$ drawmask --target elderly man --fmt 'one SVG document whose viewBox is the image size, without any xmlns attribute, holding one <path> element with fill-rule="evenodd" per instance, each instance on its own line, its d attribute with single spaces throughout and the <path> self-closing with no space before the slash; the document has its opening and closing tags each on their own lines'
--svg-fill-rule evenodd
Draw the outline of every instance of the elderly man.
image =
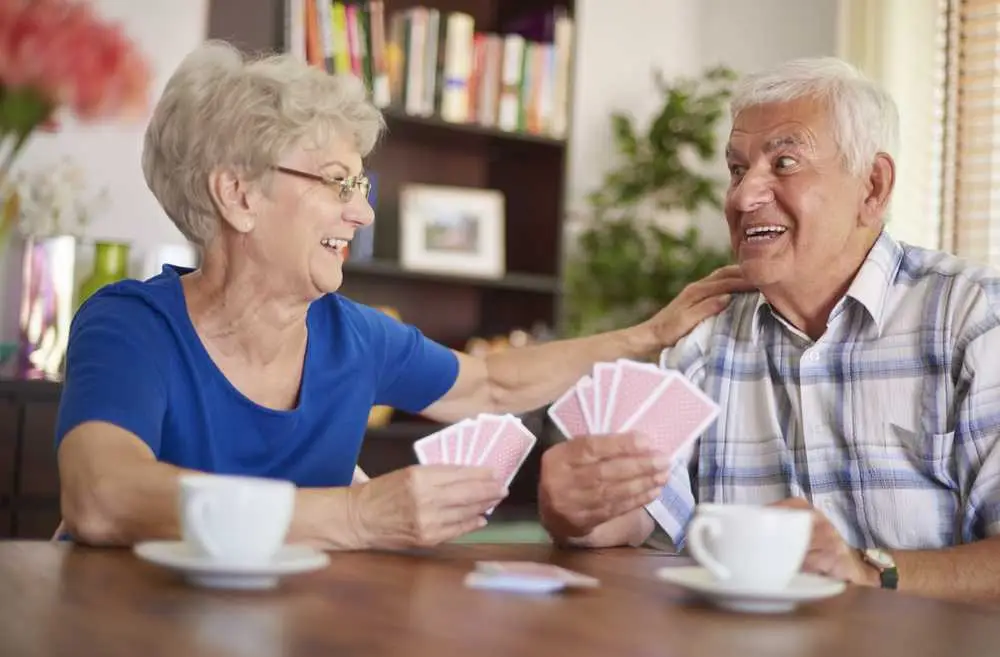
<svg viewBox="0 0 1000 657">
<path fill-rule="evenodd" d="M 662 492 L 658 525 L 679 546 L 696 502 L 779 504 L 815 509 L 814 537 L 804 568 L 854 583 L 964 599 L 1000 597 L 1000 392 L 1000 368 L 990 362 L 1000 350 L 1000 279 L 994 271 L 972 266 L 948 255 L 894 242 L 882 225 L 894 184 L 897 111 L 889 95 L 836 58 L 795 61 L 742 81 L 732 103 L 733 125 L 726 151 L 730 180 L 724 211 L 740 267 L 760 293 L 737 295 L 725 312 L 706 320 L 661 356 L 661 366 L 681 371 L 722 405 L 718 421 L 701 437 L 690 462 L 675 465 Z M 630 473 L 640 467 L 631 457 L 617 457 L 636 437 L 585 437 L 555 446 L 544 457 L 540 493 L 543 524 L 559 542 L 588 547 L 644 543 L 654 532 L 655 522 L 635 501 Z"/>
</svg>

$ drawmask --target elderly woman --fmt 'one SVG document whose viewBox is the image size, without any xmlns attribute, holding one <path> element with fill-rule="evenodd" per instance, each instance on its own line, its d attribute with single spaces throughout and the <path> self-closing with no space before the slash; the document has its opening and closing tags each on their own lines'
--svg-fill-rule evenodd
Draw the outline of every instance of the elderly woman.
<svg viewBox="0 0 1000 657">
<path fill-rule="evenodd" d="M 340 296 L 344 250 L 356 231 L 374 220 L 362 161 L 379 137 L 384 122 L 357 78 L 329 75 L 285 55 L 247 61 L 227 44 L 209 43 L 187 57 L 169 81 L 147 127 L 142 162 L 147 184 L 174 223 L 203 253 L 201 268 L 191 271 L 168 267 L 149 281 L 123 281 L 100 290 L 81 307 L 72 329 L 57 434 L 65 527 L 77 541 L 108 545 L 179 536 L 175 502 L 180 472 L 191 471 L 253 475 L 290 480 L 299 487 L 289 539 L 333 549 L 393 548 L 445 542 L 484 525 L 483 514 L 507 494 L 489 470 L 462 466 L 414 466 L 368 480 L 352 480 L 371 405 L 384 404 L 448 423 L 483 412 L 523 412 L 549 403 L 597 361 L 644 355 L 671 344 L 703 318 L 724 308 L 728 293 L 746 286 L 736 271 L 722 270 L 690 288 L 654 318 L 632 329 L 477 358 L 451 351 L 380 312 Z M 632 460 L 635 466 L 617 483 L 623 494 L 639 497 L 658 491 L 664 476 L 641 446 L 626 438 L 611 438 L 619 447 L 615 458 Z"/>
</svg>

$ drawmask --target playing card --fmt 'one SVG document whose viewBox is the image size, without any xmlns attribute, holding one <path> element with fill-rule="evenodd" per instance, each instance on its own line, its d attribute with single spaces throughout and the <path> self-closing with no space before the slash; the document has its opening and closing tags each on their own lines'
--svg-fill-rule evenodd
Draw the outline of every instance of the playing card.
<svg viewBox="0 0 1000 657">
<path fill-rule="evenodd" d="M 558 430 L 567 438 L 571 438 L 575 436 L 589 434 L 589 428 L 577 390 L 575 385 L 567 391 L 549 407 L 547 413 Z"/>
<path fill-rule="evenodd" d="M 465 464 L 467 455 L 466 438 L 466 427 L 475 425 L 474 420 L 466 419 L 452 425 L 453 433 L 452 443 L 455 449 L 450 453 L 452 458 L 451 462 L 457 464 Z"/>
<path fill-rule="evenodd" d="M 592 377 L 588 375 L 584 375 L 577 383 L 575 387 L 577 395 L 580 401 L 581 409 L 587 424 L 588 429 L 587 433 L 596 433 L 597 427 L 593 413 L 594 399 L 594 386 Z"/>
<path fill-rule="evenodd" d="M 464 464 L 473 464 L 472 458 L 475 453 L 476 442 L 474 439 L 479 425 L 475 419 L 470 419 L 462 421 L 459 426 L 460 434 L 459 442 L 462 446 L 464 450 L 461 461 Z"/>
<path fill-rule="evenodd" d="M 550 579 L 558 580 L 571 587 L 591 588 L 598 587 L 600 583 L 598 579 L 581 573 L 550 564 L 527 561 L 484 561 L 476 563 L 476 571 L 491 575 L 506 575 L 529 578 Z"/>
<path fill-rule="evenodd" d="M 443 458 L 442 463 L 447 464 L 457 464 L 458 455 L 456 452 L 457 445 L 456 444 L 457 431 L 454 424 L 439 431 L 442 435 L 441 441 Z"/>
<path fill-rule="evenodd" d="M 611 389 L 616 369 L 615 363 L 597 363 L 593 369 L 594 392 L 593 411 L 594 429 L 593 433 L 606 433 L 605 423 L 606 408 L 611 398 Z"/>
<path fill-rule="evenodd" d="M 605 405 L 606 413 L 603 430 L 607 433 L 619 433 L 624 425 L 636 412 L 653 392 L 670 376 L 669 372 L 651 364 L 621 359 L 616 362 L 616 373 L 611 387 L 609 402 Z"/>
<path fill-rule="evenodd" d="M 483 413 L 478 415 L 475 419 L 476 425 L 476 429 L 470 441 L 473 443 L 473 451 L 469 452 L 469 456 L 466 462 L 470 465 L 481 465 L 492 440 L 503 424 L 506 416 L 502 415 L 490 414 Z"/>
<path fill-rule="evenodd" d="M 443 463 L 443 450 L 441 440 L 442 436 L 440 431 L 419 439 L 414 444 L 414 450 L 420 464 L 432 464 Z"/>
<path fill-rule="evenodd" d="M 653 446 L 657 451 L 673 455 L 684 452 L 689 442 L 700 435 L 717 417 L 719 410 L 714 402 L 683 376 L 676 372 L 668 372 L 669 376 L 622 426 L 621 432 L 635 431 L 644 434 L 653 442 Z"/>
<path fill-rule="evenodd" d="M 536 442 L 536 438 L 516 417 L 509 415 L 503 417 L 502 424 L 488 444 L 483 454 L 479 464 L 493 468 L 500 480 L 508 486 L 521 466 Z"/>
</svg>

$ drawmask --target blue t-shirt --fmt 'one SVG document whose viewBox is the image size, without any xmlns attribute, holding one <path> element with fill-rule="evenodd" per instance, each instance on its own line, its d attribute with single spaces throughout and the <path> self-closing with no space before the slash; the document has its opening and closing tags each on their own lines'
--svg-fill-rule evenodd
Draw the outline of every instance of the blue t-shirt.
<svg viewBox="0 0 1000 657">
<path fill-rule="evenodd" d="M 307 317 L 308 339 L 298 405 L 293 410 L 279 411 L 262 407 L 242 395 L 214 364 L 196 333 L 185 304 L 179 275 L 190 271 L 168 267 L 146 282 L 127 280 L 102 288 L 81 307 L 72 324 L 56 432 L 56 447 L 70 430 L 84 421 L 102 420 L 130 431 L 146 442 L 158 459 L 177 466 L 215 473 L 253 475 L 290 480 L 303 488 L 350 485 L 372 405 L 385 404 L 414 414 L 445 395 L 457 378 L 458 362 L 453 352 L 423 336 L 421 332 L 378 311 L 335 294 L 323 296 L 310 306 Z"/>
</svg>

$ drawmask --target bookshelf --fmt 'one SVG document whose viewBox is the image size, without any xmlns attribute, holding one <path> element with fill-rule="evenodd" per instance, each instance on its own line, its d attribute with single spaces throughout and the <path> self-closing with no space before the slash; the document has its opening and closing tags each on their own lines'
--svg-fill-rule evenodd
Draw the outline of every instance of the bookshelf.
<svg viewBox="0 0 1000 657">
<path fill-rule="evenodd" d="M 372 258 L 347 262 L 342 294 L 366 304 L 395 307 L 403 320 L 420 328 L 427 336 L 456 349 L 464 349 L 469 338 L 502 336 L 513 330 L 543 327 L 558 333 L 560 324 L 563 217 L 566 180 L 566 141 L 570 113 L 566 111 L 564 130 L 550 129 L 555 120 L 534 120 L 528 130 L 523 114 L 517 129 L 500 129 L 497 121 L 445 121 L 441 116 L 440 91 L 433 112 L 406 112 L 405 87 L 382 107 L 389 131 L 365 165 L 379 176 Z M 466 274 L 412 271 L 400 262 L 400 190 L 410 184 L 497 189 L 505 198 L 505 274 L 498 278 L 480 278 Z M 524 18 L 558 10 L 572 23 L 574 0 L 383 0 L 386 41 L 393 35 L 393 16 L 420 7 L 440 12 L 440 56 L 444 58 L 448 14 L 459 11 L 472 17 L 475 33 L 494 33 L 506 45 L 506 35 L 519 31 L 527 43 L 547 41 L 546 32 L 526 31 Z M 249 52 L 290 51 L 300 55 L 307 47 L 290 43 L 289 9 L 302 7 L 303 0 L 210 0 L 208 37 L 226 40 Z M 361 457 L 362 465 L 376 475 L 412 461 L 411 442 L 435 428 L 422 420 L 396 413 L 390 426 L 370 430 Z M 515 482 L 512 498 L 534 501 L 538 454 L 530 458 Z M 337 70 L 336 60 L 313 60 L 313 64 Z M 559 97 L 569 99 L 572 74 L 568 74 L 565 91 Z M 542 433 L 541 418 L 533 417 L 534 430 Z M 355 7 L 371 7 L 371 3 L 354 2 Z M 389 456 L 386 449 L 406 449 Z"/>
</svg>

